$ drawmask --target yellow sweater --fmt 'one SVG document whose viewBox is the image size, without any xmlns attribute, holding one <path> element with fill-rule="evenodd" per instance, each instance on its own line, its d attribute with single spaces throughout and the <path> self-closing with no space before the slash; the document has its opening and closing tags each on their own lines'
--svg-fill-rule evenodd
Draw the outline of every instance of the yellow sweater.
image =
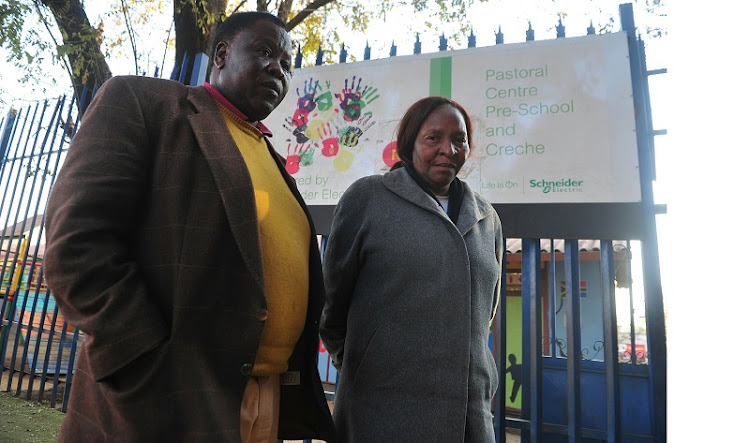
<svg viewBox="0 0 750 443">
<path fill-rule="evenodd" d="M 252 375 L 263 376 L 284 373 L 287 369 L 289 359 L 305 325 L 308 301 L 310 229 L 304 212 L 288 187 L 268 149 L 262 134 L 255 126 L 242 120 L 219 103 L 221 110 L 230 132 L 246 163 L 252 180 L 256 201 L 268 311 L 268 315 L 261 340 Z"/>
</svg>

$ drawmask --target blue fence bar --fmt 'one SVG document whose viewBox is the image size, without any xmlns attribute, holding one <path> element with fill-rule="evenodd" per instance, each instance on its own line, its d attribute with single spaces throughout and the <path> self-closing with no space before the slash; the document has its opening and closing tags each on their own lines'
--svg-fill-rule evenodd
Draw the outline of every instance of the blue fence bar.
<svg viewBox="0 0 750 443">
<path fill-rule="evenodd" d="M 506 439 L 506 423 L 504 418 L 506 407 L 505 395 L 506 389 L 506 379 L 505 374 L 507 347 L 506 337 L 507 319 L 507 281 L 505 277 L 507 274 L 507 263 L 505 258 L 507 249 L 507 240 L 504 236 L 502 245 L 503 247 L 503 258 L 501 264 L 501 274 L 500 297 L 496 315 L 493 324 L 493 330 L 492 335 L 494 356 L 497 368 L 500 372 L 498 390 L 495 394 L 494 403 L 494 411 L 493 420 L 496 432 L 495 432 L 496 443 L 505 443 Z"/>
<path fill-rule="evenodd" d="M 529 432 L 530 440 L 535 443 L 542 440 L 542 337 L 541 324 L 542 320 L 541 251 L 539 239 L 522 239 L 522 274 L 523 340 L 523 368 L 524 380 L 522 388 L 522 418 L 528 419 L 530 423 Z"/>
<path fill-rule="evenodd" d="M 556 321 L 556 266 L 556 252 L 554 248 L 554 239 L 549 239 L 550 246 L 548 251 L 550 255 L 548 270 L 548 287 L 549 299 L 547 313 L 550 323 L 549 329 L 550 333 L 549 337 L 547 341 L 549 348 L 549 357 L 553 358 L 557 357 L 557 344 Z"/>
<path fill-rule="evenodd" d="M 605 368 L 606 374 L 607 400 L 607 442 L 614 443 L 621 441 L 620 412 L 618 346 L 617 318 L 615 296 L 615 271 L 613 246 L 611 241 L 601 241 L 601 264 L 600 262 L 602 293 L 602 312 L 604 331 Z"/>
<path fill-rule="evenodd" d="M 565 239 L 565 278 L 567 295 L 566 300 L 567 359 L 567 397 L 568 437 L 570 442 L 578 443 L 581 439 L 581 414 L 580 381 L 581 343 L 580 330 L 581 326 L 580 303 L 579 245 L 577 240 Z"/>
</svg>

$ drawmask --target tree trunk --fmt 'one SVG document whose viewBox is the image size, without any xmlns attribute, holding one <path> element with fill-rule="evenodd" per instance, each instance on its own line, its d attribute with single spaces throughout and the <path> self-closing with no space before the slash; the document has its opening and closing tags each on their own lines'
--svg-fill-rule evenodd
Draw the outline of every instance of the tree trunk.
<svg viewBox="0 0 750 443">
<path fill-rule="evenodd" d="M 84 87 L 88 87 L 90 91 L 93 87 L 97 87 L 112 76 L 111 72 L 101 49 L 101 37 L 98 31 L 91 26 L 85 11 L 79 0 L 42 0 L 43 4 L 52 12 L 63 39 L 63 43 L 68 50 L 67 56 L 71 69 L 72 81 L 76 97 L 79 103 L 79 109 L 85 109 L 85 103 L 81 103 L 81 94 Z"/>
<path fill-rule="evenodd" d="M 192 62 L 196 54 L 203 53 L 210 56 L 212 39 L 216 28 L 222 15 L 226 11 L 228 0 L 173 0 L 175 36 L 175 66 L 180 67 L 185 56 Z"/>
</svg>

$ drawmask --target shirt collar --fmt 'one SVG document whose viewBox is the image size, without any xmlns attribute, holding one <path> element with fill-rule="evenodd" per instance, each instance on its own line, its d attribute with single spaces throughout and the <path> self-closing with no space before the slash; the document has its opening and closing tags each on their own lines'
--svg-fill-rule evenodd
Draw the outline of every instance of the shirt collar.
<svg viewBox="0 0 750 443">
<path fill-rule="evenodd" d="M 244 121 L 249 121 L 248 117 L 229 101 L 215 88 L 209 82 L 204 82 L 203 85 L 214 100 L 221 104 Z M 260 121 L 252 122 L 263 135 L 270 137 L 273 135 L 271 130 Z"/>
</svg>

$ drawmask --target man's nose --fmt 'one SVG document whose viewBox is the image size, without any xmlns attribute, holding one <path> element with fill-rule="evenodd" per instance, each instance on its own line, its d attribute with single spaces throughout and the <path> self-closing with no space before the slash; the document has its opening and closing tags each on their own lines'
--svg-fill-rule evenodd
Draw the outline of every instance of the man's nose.
<svg viewBox="0 0 750 443">
<path fill-rule="evenodd" d="M 281 65 L 281 61 L 277 59 L 271 59 L 270 63 L 268 67 L 269 71 L 275 76 L 282 79 L 286 76 L 285 75 L 284 70 Z"/>
</svg>

